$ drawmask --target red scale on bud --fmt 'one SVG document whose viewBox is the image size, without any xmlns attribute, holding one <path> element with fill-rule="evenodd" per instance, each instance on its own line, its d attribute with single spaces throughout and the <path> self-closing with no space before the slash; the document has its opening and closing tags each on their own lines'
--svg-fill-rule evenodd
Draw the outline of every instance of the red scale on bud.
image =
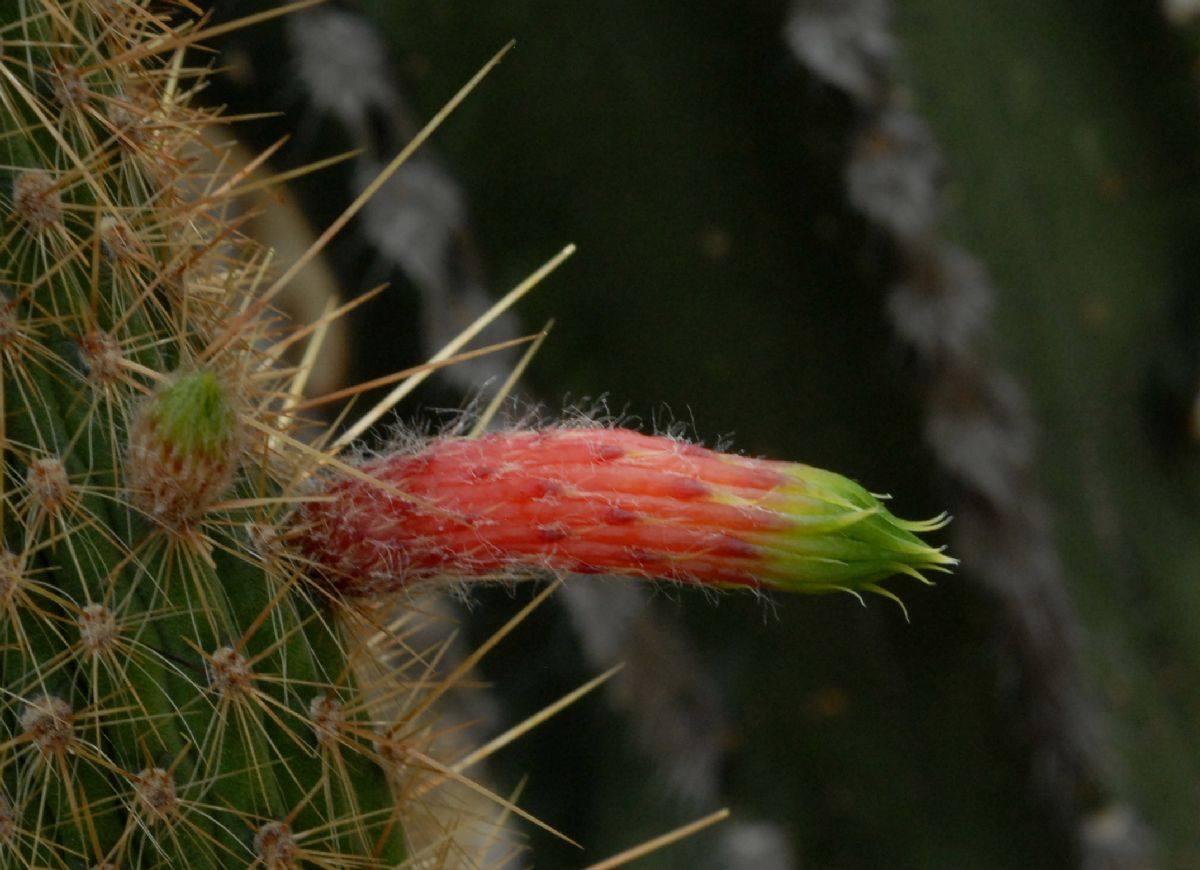
<svg viewBox="0 0 1200 870">
<path fill-rule="evenodd" d="M 803 465 L 730 455 L 670 439 L 620 429 L 562 428 L 487 434 L 475 439 L 435 438 L 418 450 L 364 462 L 360 471 L 378 483 L 355 477 L 328 478 L 319 498 L 303 504 L 295 521 L 300 549 L 326 578 L 347 594 L 367 594 L 431 580 L 521 576 L 542 570 L 581 573 L 606 573 L 725 586 L 769 588 L 800 592 L 882 590 L 877 582 L 899 572 L 925 580 L 922 571 L 947 569 L 956 562 L 915 535 L 944 525 L 945 518 L 915 523 L 898 520 L 871 494 L 845 477 Z"/>
</svg>

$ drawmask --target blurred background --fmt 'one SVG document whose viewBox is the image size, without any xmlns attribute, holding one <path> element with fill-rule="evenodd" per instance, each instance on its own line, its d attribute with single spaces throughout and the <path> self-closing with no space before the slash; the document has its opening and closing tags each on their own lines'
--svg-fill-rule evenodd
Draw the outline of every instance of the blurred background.
<svg viewBox="0 0 1200 870">
<path fill-rule="evenodd" d="M 649 431 L 680 425 L 702 443 L 832 468 L 893 497 L 899 516 L 956 515 L 941 537 L 963 566 L 932 588 L 896 581 L 910 618 L 883 599 L 711 596 L 687 589 L 650 591 L 607 580 L 573 580 L 484 662 L 493 690 L 469 715 L 485 736 L 521 719 L 620 660 L 624 674 L 492 760 L 487 778 L 503 794 L 527 778 L 520 804 L 587 847 L 580 851 L 528 826 L 518 826 L 530 866 L 578 867 L 726 805 L 733 819 L 634 866 L 654 868 L 1200 867 L 1200 419 L 1194 410 L 1200 382 L 1200 95 L 1198 3 L 1048 0 L 692 0 L 468 3 L 455 0 L 369 0 L 327 4 L 227 39 L 205 99 L 254 116 L 236 130 L 255 149 L 291 135 L 272 163 L 281 170 L 354 149 L 355 158 L 295 181 L 290 191 L 310 227 L 323 229 L 460 86 L 512 38 L 518 45 L 328 251 L 326 283 L 345 299 L 386 281 L 390 289 L 350 317 L 341 363 L 323 363 L 331 379 L 356 382 L 419 362 L 568 242 L 579 252 L 477 343 L 554 327 L 519 390 L 548 409 L 587 407 Z M 436 420 L 503 380 L 516 357 L 497 355 L 443 375 L 399 409 L 404 420 Z M 469 638 L 480 642 L 533 595 L 534 588 L 479 591 L 465 614 Z M 213 11 L 224 20 L 274 5 L 224 0 Z"/>
</svg>

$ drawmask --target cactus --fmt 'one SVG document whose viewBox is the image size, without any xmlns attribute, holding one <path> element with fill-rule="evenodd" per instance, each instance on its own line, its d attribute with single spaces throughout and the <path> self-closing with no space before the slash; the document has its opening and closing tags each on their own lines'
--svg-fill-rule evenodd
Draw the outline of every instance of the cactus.
<svg viewBox="0 0 1200 870">
<path fill-rule="evenodd" d="M 295 269 L 271 279 L 271 253 L 241 234 L 231 201 L 247 178 L 211 129 L 216 116 L 194 102 L 204 76 L 187 66 L 191 47 L 222 29 L 191 21 L 187 10 L 125 0 L 95 3 L 9 0 L 0 7 L 0 127 L 3 131 L 0 356 L 5 492 L 0 524 L 0 855 L 5 866 L 47 868 L 396 867 L 417 862 L 410 810 L 428 786 L 412 788 L 412 776 L 431 769 L 444 781 L 459 774 L 424 751 L 431 738 L 413 718 L 433 702 L 424 679 L 411 684 L 387 648 L 403 646 L 402 628 L 381 624 L 380 595 L 415 579 L 506 570 L 617 571 L 639 576 L 816 591 L 879 591 L 886 575 L 944 569 L 954 561 L 914 536 L 941 523 L 904 523 L 846 478 L 803 466 L 729 456 L 672 440 L 602 427 L 436 440 L 422 452 L 355 466 L 298 438 L 294 395 L 305 374 L 281 362 L 284 351 L 309 333 L 280 324 L 269 303 Z M 561 535 L 526 535 L 494 561 L 510 528 L 465 543 L 460 520 L 514 516 L 520 523 L 547 507 L 523 483 L 547 464 L 563 494 Z M 463 494 L 460 477 L 427 473 L 438 461 L 460 467 L 473 456 L 471 469 L 495 461 L 491 483 Z M 430 554 L 466 545 L 471 554 L 430 569 Z M 595 518 L 603 513 L 628 540 L 596 538 Z M 459 860 L 444 843 L 428 856 L 431 866 Z M 388 540 L 371 539 L 372 526 L 386 526 Z"/>
<path fill-rule="evenodd" d="M 222 147 L 204 140 L 210 114 L 192 104 L 197 75 L 185 65 L 185 50 L 204 31 L 174 12 L 139 3 L 11 3 L 0 6 L 3 227 L 2 369 L 5 490 L 3 513 L 0 734 L 0 854 L 8 867 L 262 867 L 399 865 L 408 853 L 393 791 L 397 745 L 378 729 L 355 678 L 346 615 L 302 580 L 303 570 L 272 537 L 309 454 L 292 445 L 284 412 L 290 374 L 276 364 L 275 323 L 256 297 L 269 259 L 229 223 L 230 197 L 240 178 L 219 167 Z"/>
</svg>

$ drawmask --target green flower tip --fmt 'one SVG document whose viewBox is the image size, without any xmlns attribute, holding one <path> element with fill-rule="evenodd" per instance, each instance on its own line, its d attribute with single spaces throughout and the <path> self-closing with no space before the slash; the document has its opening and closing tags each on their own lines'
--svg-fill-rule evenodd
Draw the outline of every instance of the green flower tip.
<svg viewBox="0 0 1200 870">
<path fill-rule="evenodd" d="M 884 505 L 887 495 L 876 495 L 840 474 L 799 464 L 787 466 L 788 485 L 782 487 L 781 512 L 791 519 L 790 526 L 772 536 L 775 587 L 790 591 L 807 592 L 845 591 L 857 595 L 867 591 L 880 594 L 904 606 L 897 596 L 880 584 L 893 575 L 906 575 L 930 586 L 929 572 L 949 573 L 959 562 L 940 547 L 930 545 L 919 536 L 945 528 L 951 518 L 945 513 L 927 520 L 911 521 L 898 518 Z"/>
<path fill-rule="evenodd" d="M 236 431 L 237 421 L 236 412 L 217 376 L 210 371 L 201 370 L 178 376 L 174 381 L 160 391 L 154 401 L 152 411 L 159 437 L 172 443 L 185 454 L 211 457 L 227 453 Z"/>
</svg>

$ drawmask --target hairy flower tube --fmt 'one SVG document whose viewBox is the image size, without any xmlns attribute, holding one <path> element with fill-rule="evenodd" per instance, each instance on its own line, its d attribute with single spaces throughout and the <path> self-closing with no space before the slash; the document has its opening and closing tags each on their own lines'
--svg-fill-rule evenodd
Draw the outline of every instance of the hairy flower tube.
<svg viewBox="0 0 1200 870">
<path fill-rule="evenodd" d="M 362 462 L 359 475 L 328 477 L 322 490 L 298 510 L 296 533 L 301 551 L 327 579 L 345 594 L 366 594 L 442 578 L 512 578 L 538 571 L 636 576 L 722 587 L 748 587 L 810 593 L 841 590 L 886 592 L 877 584 L 894 573 L 926 580 L 922 571 L 947 571 L 956 561 L 916 536 L 944 525 L 944 516 L 924 522 L 904 522 L 890 513 L 878 498 L 845 477 L 805 465 L 726 454 L 670 438 L 598 427 L 505 431 L 474 438 L 435 437 L 416 449 Z"/>
</svg>

